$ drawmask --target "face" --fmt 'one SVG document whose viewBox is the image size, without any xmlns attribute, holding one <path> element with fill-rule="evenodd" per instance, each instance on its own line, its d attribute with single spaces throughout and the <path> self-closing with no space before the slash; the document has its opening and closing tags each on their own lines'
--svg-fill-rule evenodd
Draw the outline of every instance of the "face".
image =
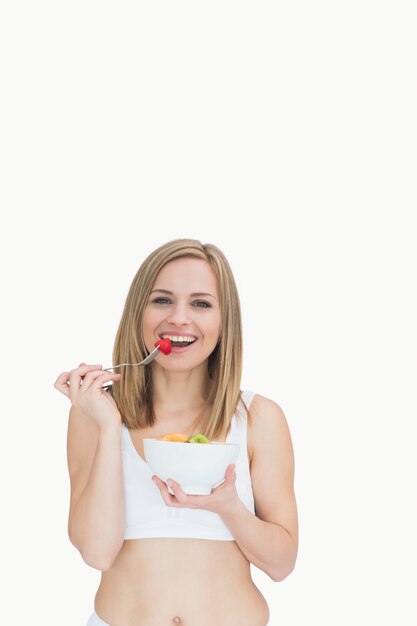
<svg viewBox="0 0 417 626">
<path fill-rule="evenodd" d="M 195 338 L 194 343 L 187 343 L 185 347 L 175 347 L 175 342 L 169 355 L 158 355 L 156 361 L 166 369 L 190 369 L 204 362 L 214 350 L 218 341 L 221 327 L 221 316 L 216 278 L 208 262 L 192 258 L 181 258 L 170 262 L 161 270 L 156 279 L 143 315 L 143 330 L 146 346 L 149 352 L 153 350 L 155 342 L 163 336 Z"/>
</svg>

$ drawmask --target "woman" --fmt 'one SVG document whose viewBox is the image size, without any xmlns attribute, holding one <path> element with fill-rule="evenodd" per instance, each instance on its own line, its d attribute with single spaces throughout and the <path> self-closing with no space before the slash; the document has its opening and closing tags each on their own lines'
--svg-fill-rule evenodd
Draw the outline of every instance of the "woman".
<svg viewBox="0 0 417 626">
<path fill-rule="evenodd" d="M 235 283 L 228 261 L 216 246 L 189 239 L 176 239 L 161 246 L 147 257 L 132 282 L 116 337 L 113 355 L 113 364 L 140 362 L 153 349 L 156 341 L 166 335 L 173 341 L 171 354 L 159 354 L 148 366 L 123 368 L 119 373 L 102 372 L 102 366 L 84 364 L 59 376 L 54 386 L 71 400 L 68 431 L 68 461 L 71 489 L 68 535 L 88 565 L 103 572 L 88 626 L 266 626 L 270 617 L 267 603 L 251 579 L 250 562 L 262 570 L 274 581 L 281 581 L 295 568 L 298 540 L 298 520 L 293 484 L 294 460 L 291 438 L 285 416 L 276 402 L 254 392 L 241 392 L 242 348 L 240 305 Z M 237 464 L 228 466 L 223 483 L 206 496 L 186 495 L 175 481 L 169 486 L 153 475 L 144 461 L 143 439 L 175 432 L 206 434 L 207 438 L 241 444 Z M 186 347 L 176 347 L 180 338 L 187 338 Z M 102 387 L 110 382 L 109 391 Z"/>
</svg>

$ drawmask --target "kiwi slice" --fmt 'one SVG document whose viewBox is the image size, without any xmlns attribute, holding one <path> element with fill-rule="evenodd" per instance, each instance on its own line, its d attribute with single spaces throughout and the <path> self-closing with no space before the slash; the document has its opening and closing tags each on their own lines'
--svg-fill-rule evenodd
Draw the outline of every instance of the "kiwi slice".
<svg viewBox="0 0 417 626">
<path fill-rule="evenodd" d="M 210 440 L 204 435 L 200 433 L 199 433 L 190 437 L 188 440 L 191 443 L 206 443 L 204 444 L 210 443 Z"/>
</svg>

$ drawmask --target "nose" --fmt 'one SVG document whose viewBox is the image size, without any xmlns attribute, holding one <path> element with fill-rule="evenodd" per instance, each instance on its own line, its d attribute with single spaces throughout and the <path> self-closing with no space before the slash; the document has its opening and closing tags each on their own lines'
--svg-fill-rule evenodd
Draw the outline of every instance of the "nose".
<svg viewBox="0 0 417 626">
<path fill-rule="evenodd" d="M 170 308 L 170 312 L 167 318 L 167 322 L 171 324 L 179 326 L 189 324 L 190 318 L 189 311 L 186 304 L 181 304 L 183 303 L 178 302 Z"/>
</svg>

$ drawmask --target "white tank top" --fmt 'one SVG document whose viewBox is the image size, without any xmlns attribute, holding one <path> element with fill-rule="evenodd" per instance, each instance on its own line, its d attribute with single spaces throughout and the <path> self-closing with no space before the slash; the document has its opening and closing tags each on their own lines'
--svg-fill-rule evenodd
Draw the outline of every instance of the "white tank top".
<svg viewBox="0 0 417 626">
<path fill-rule="evenodd" d="M 123 423 L 122 432 L 122 455 L 126 520 L 124 539 L 165 537 L 196 538 L 218 540 L 235 540 L 218 513 L 199 509 L 168 507 L 163 500 L 158 487 L 152 480 L 153 472 L 137 452 L 133 444 L 128 428 Z M 255 512 L 254 501 L 247 449 L 247 414 L 240 400 L 237 409 L 232 418 L 231 428 L 225 442 L 239 445 L 239 455 L 236 462 L 236 489 L 241 500 L 251 512 Z M 250 391 L 242 391 L 242 397 L 248 408 L 255 393 Z"/>
</svg>

